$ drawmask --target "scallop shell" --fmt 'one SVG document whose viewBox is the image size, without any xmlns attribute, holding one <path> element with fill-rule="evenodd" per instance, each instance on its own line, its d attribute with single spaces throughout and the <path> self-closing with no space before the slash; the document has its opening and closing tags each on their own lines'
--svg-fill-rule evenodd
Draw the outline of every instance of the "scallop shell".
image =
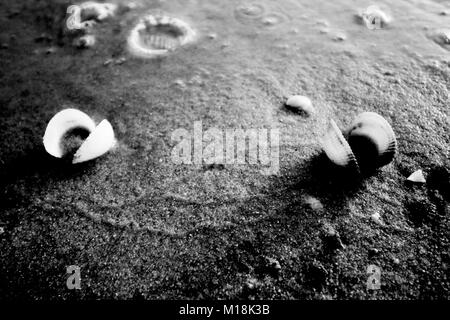
<svg viewBox="0 0 450 320">
<path fill-rule="evenodd" d="M 344 137 L 341 131 L 333 120 L 331 120 L 327 131 L 321 142 L 322 147 L 329 159 L 334 163 L 339 166 L 352 168 L 359 172 L 359 167 L 355 157 L 350 146 Z"/>
<path fill-rule="evenodd" d="M 350 127 L 347 131 L 347 140 L 360 166 L 371 169 L 374 168 L 378 168 L 386 165 L 392 161 L 397 151 L 397 141 L 393 130 L 389 123 L 379 114 L 372 112 L 364 112 L 357 116 Z"/>
<path fill-rule="evenodd" d="M 48 123 L 43 139 L 43 143 L 46 151 L 51 155 L 58 158 L 64 157 L 63 140 L 66 134 L 70 131 L 78 128 L 87 130 L 90 134 L 77 150 L 74 156 L 72 163 L 79 163 L 94 159 L 104 154 L 114 146 L 115 142 L 114 132 L 110 123 L 105 118 L 97 127 L 93 120 L 86 114 L 80 110 L 69 108 L 58 112 Z"/>
<path fill-rule="evenodd" d="M 196 33 L 187 23 L 179 19 L 163 15 L 147 15 L 139 21 L 137 25 L 132 29 L 127 40 L 128 50 L 133 54 L 142 58 L 151 58 L 167 54 L 169 52 L 194 40 Z M 168 28 L 171 28 L 173 32 L 161 31 Z M 176 36 L 171 35 L 174 32 Z"/>
</svg>

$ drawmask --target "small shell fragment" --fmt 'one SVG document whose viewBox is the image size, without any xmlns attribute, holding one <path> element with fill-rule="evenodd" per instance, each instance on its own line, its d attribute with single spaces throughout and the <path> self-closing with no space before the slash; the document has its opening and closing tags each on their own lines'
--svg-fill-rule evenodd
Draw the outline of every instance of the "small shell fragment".
<svg viewBox="0 0 450 320">
<path fill-rule="evenodd" d="M 381 29 L 386 27 L 391 23 L 392 19 L 390 15 L 389 15 L 379 7 L 375 5 L 372 5 L 368 7 L 362 12 L 361 12 L 360 16 L 368 29 L 372 30 L 377 29 Z"/>
<path fill-rule="evenodd" d="M 421 169 L 419 169 L 412 173 L 407 179 L 409 181 L 417 183 L 426 183 L 426 182 L 425 178 Z"/>
<path fill-rule="evenodd" d="M 333 120 L 331 119 L 328 129 L 325 135 L 322 139 L 321 144 L 323 149 L 330 160 L 334 163 L 339 166 L 346 167 L 352 167 L 358 171 L 359 171 L 359 167 L 355 157 L 350 146 L 344 137 L 341 131 Z"/>
<path fill-rule="evenodd" d="M 89 132 L 90 134 L 77 150 L 71 163 L 81 163 L 101 156 L 113 147 L 115 143 L 114 133 L 110 123 L 105 118 L 97 127 L 93 120 L 85 113 L 77 109 L 69 108 L 58 112 L 48 123 L 43 139 L 43 143 L 46 151 L 51 155 L 58 158 L 62 158 L 65 154 L 63 143 L 67 133 L 75 129 L 83 129 Z"/>
<path fill-rule="evenodd" d="M 286 102 L 286 106 L 298 112 L 304 113 L 307 116 L 311 116 L 314 112 L 314 108 L 311 101 L 308 97 L 300 95 L 294 95 L 289 98 Z"/>
</svg>

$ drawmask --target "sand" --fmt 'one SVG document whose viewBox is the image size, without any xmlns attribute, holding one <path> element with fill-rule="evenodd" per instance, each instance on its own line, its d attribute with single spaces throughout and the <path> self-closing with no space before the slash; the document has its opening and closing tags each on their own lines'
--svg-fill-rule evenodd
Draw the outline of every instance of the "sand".
<svg viewBox="0 0 450 320">
<path fill-rule="evenodd" d="M 95 25 L 96 44 L 88 49 L 76 49 L 60 31 L 69 1 L 7 1 L 0 3 L 0 114 L 0 231 L 0 297 L 36 299 L 167 299 L 171 298 L 296 299 L 448 299 L 450 295 L 449 263 L 450 139 L 450 47 L 438 34 L 449 27 L 449 1 L 421 1 L 381 2 L 381 7 L 393 17 L 392 23 L 382 30 L 369 30 L 354 14 L 372 3 L 348 1 L 260 1 L 250 10 L 242 10 L 244 1 L 134 1 L 139 6 Z M 202 121 L 203 128 L 263 128 L 280 130 L 280 171 L 275 175 L 263 175 L 258 165 L 175 165 L 171 158 L 173 130 L 183 128 L 192 131 L 195 121 Z M 334 168 L 323 155 L 319 141 L 332 117 L 342 129 L 362 111 L 374 111 L 384 116 L 392 125 L 398 140 L 399 152 L 392 163 L 359 182 Z M 69 107 L 83 110 L 97 122 L 107 118 L 112 124 L 119 144 L 98 160 L 75 166 L 46 154 L 41 141 L 48 121 L 56 112 Z M 159 10 L 184 20 L 198 32 L 197 40 L 162 57 L 153 59 L 134 58 L 126 49 L 126 38 L 143 13 Z M 283 105 L 294 93 L 310 97 L 316 111 L 310 118 L 294 112 Z M 69 264 L 81 267 L 81 290 L 68 290 L 66 268 Z M 381 268 L 381 290 L 367 290 L 367 269 L 371 264 Z M 406 177 L 421 168 L 427 180 L 425 184 L 407 183 Z"/>
</svg>

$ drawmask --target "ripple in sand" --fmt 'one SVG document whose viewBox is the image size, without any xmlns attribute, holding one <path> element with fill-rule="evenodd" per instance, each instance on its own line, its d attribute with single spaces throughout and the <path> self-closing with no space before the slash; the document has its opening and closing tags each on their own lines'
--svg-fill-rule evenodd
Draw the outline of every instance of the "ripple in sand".
<svg viewBox="0 0 450 320">
<path fill-rule="evenodd" d="M 282 24 L 288 20 L 287 16 L 277 12 L 273 13 L 270 13 L 261 18 L 261 21 L 263 25 L 267 27 L 271 27 L 276 26 Z"/>
<path fill-rule="evenodd" d="M 279 11 L 269 9 L 258 3 L 249 3 L 240 5 L 235 9 L 235 16 L 238 21 L 242 23 L 247 24 L 253 25 L 259 27 L 273 27 L 282 24 L 288 20 L 287 16 Z"/>
<path fill-rule="evenodd" d="M 251 22 L 251 21 L 259 18 L 264 14 L 266 10 L 265 9 L 261 4 L 255 3 L 250 3 L 246 4 L 243 4 L 236 7 L 235 11 L 235 15 L 238 20 L 245 23 L 246 22 Z"/>
</svg>

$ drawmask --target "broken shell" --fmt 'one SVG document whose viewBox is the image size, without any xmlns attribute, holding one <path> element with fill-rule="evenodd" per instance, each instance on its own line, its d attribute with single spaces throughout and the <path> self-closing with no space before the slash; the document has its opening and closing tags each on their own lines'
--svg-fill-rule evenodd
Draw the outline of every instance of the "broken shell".
<svg viewBox="0 0 450 320">
<path fill-rule="evenodd" d="M 423 173 L 421 169 L 419 169 L 411 174 L 407 179 L 409 181 L 417 183 L 426 183 L 426 181 L 424 177 Z"/>
<path fill-rule="evenodd" d="M 359 172 L 359 167 L 355 157 L 350 146 L 344 137 L 341 131 L 333 120 L 331 120 L 326 134 L 322 139 L 321 144 L 323 149 L 330 160 L 337 165 L 344 167 L 352 168 Z"/>
<path fill-rule="evenodd" d="M 72 163 L 79 163 L 93 159 L 102 155 L 112 148 L 115 144 L 115 140 L 113 130 L 110 124 L 107 120 L 103 120 L 97 127 L 94 121 L 86 114 L 80 110 L 69 108 L 58 112 L 48 123 L 43 139 L 43 143 L 46 151 L 51 155 L 58 158 L 62 158 L 65 152 L 63 145 L 63 141 L 67 133 L 75 129 L 84 129 L 90 133 L 86 140 L 83 142 L 76 152 Z"/>
<path fill-rule="evenodd" d="M 314 112 L 314 108 L 311 101 L 308 97 L 300 95 L 294 95 L 289 98 L 286 103 L 286 106 L 298 112 L 304 113 L 307 116 L 311 116 Z"/>
<path fill-rule="evenodd" d="M 44 146 L 47 152 L 53 156 L 59 158 L 63 156 L 64 151 L 62 147 L 62 139 L 68 132 L 74 129 L 79 128 L 92 132 L 95 128 L 95 122 L 86 114 L 79 110 L 69 108 L 59 112 L 49 121 L 43 139 Z"/>
<path fill-rule="evenodd" d="M 345 167 L 351 167 L 368 171 L 384 166 L 392 161 L 397 151 L 397 143 L 394 132 L 389 124 L 383 117 L 376 113 L 372 112 L 364 112 L 357 116 L 348 130 L 343 134 L 334 121 L 330 120 L 330 125 L 322 141 L 322 146 L 329 159 L 337 165 Z"/>
<path fill-rule="evenodd" d="M 74 156 L 72 163 L 79 163 L 91 160 L 95 158 L 99 157 L 109 151 L 115 144 L 115 139 L 113 130 L 111 125 L 105 118 L 91 133 L 88 137 L 83 143 L 77 151 Z"/>
<path fill-rule="evenodd" d="M 387 13 L 377 6 L 375 5 L 371 5 L 360 14 L 360 16 L 364 22 L 368 29 L 374 30 L 375 29 L 379 29 L 387 27 L 391 22 L 392 20 L 391 16 L 387 14 Z"/>
<path fill-rule="evenodd" d="M 391 126 L 381 115 L 373 112 L 364 112 L 357 116 L 347 132 L 347 140 L 357 160 L 360 167 L 367 169 L 375 169 L 386 165 L 392 161 L 397 151 L 397 143 L 395 135 Z"/>
</svg>

